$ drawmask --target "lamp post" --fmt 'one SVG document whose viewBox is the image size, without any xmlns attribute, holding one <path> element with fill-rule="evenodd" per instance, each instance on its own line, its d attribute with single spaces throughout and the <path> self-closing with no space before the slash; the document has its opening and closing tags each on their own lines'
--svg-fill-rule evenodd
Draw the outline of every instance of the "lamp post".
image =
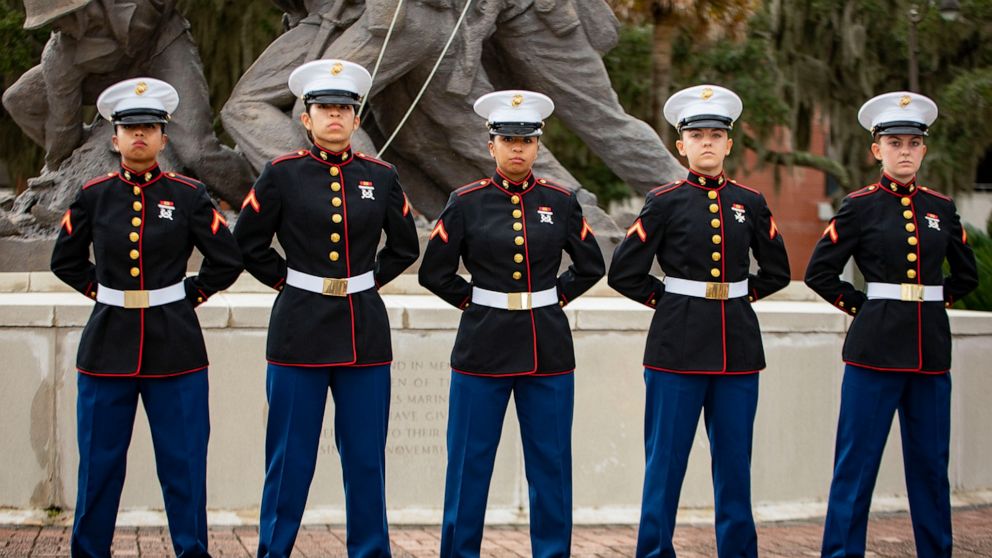
<svg viewBox="0 0 992 558">
<path fill-rule="evenodd" d="M 908 46 L 909 50 L 908 63 L 909 87 L 910 91 L 919 93 L 919 73 L 917 56 L 918 52 L 917 26 L 932 6 L 936 4 L 941 18 L 948 22 L 956 20 L 960 12 L 959 0 L 939 0 L 939 4 L 934 0 L 922 1 L 922 7 L 916 3 L 912 4 L 907 14 L 910 23 L 908 31 Z"/>
</svg>

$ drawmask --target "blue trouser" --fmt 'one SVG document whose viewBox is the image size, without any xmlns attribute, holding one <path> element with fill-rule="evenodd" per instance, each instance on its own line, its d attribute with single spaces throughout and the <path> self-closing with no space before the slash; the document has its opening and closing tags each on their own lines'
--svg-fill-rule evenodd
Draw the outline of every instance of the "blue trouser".
<svg viewBox="0 0 992 558">
<path fill-rule="evenodd" d="M 390 398 L 390 366 L 309 368 L 268 364 L 267 395 L 269 408 L 265 447 L 266 469 L 260 514 L 258 557 L 263 558 L 283 558 L 291 554 L 300 526 L 316 464 L 328 388 L 333 396 L 335 408 L 334 425 L 335 444 L 340 456 L 343 476 L 347 527 L 346 544 L 350 558 L 390 556 L 385 496 L 385 454 Z"/>
<path fill-rule="evenodd" d="M 952 550 L 952 527 L 948 474 L 951 382 L 949 374 L 933 375 L 874 371 L 847 364 L 845 369 L 835 454 L 835 464 L 825 525 L 822 555 L 829 558 L 864 557 L 870 503 L 884 448 L 895 411 L 899 413 L 905 476 L 917 553 L 919 558 L 950 557 Z"/>
<path fill-rule="evenodd" d="M 694 437 L 702 409 L 710 443 L 715 502 L 717 553 L 720 558 L 757 557 L 757 537 L 751 509 L 750 490 L 750 465 L 754 419 L 758 400 L 758 375 L 694 375 L 645 370 L 646 395 L 645 434 L 646 467 L 636 557 L 674 557 L 673 538 L 680 494 Z"/>
<path fill-rule="evenodd" d="M 131 438 L 138 400 L 140 395 L 150 425 L 158 477 L 161 485 L 174 552 L 181 558 L 207 556 L 206 463 L 209 432 L 208 377 L 205 371 L 165 378 L 99 377 L 78 373 L 77 422 L 77 439 L 79 451 L 78 490 L 71 542 L 72 557 L 109 557 L 120 499 L 125 477 L 127 453 Z"/>
<path fill-rule="evenodd" d="M 508 401 L 513 393 L 523 446 L 525 469 L 529 490 L 532 556 L 540 558 L 563 557 L 570 555 L 572 520 L 571 432 L 574 401 L 574 374 L 551 376 L 481 377 L 452 372 L 447 434 L 448 457 L 440 554 L 442 558 L 479 556 L 490 483 Z"/>
</svg>

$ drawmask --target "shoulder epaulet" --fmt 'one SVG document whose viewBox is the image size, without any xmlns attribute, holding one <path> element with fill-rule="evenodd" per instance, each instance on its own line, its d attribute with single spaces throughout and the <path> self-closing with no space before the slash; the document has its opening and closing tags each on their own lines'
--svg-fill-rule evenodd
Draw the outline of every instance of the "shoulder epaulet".
<svg viewBox="0 0 992 558">
<path fill-rule="evenodd" d="M 760 196 L 763 195 L 761 192 L 753 188 L 744 185 L 732 179 L 728 179 L 728 182 L 733 185 L 741 188 L 755 194 Z"/>
<path fill-rule="evenodd" d="M 458 188 L 454 191 L 457 196 L 462 196 L 469 193 L 483 188 L 487 186 L 491 183 L 490 179 L 486 178 L 472 182 Z"/>
<path fill-rule="evenodd" d="M 873 184 L 867 186 L 848 194 L 847 198 L 856 198 L 865 196 L 873 194 L 880 191 L 878 184 Z"/>
<path fill-rule="evenodd" d="M 117 176 L 117 172 L 110 172 L 92 179 L 87 182 L 83 185 L 82 189 L 86 189 L 97 184 L 104 182 L 112 178 Z"/>
<path fill-rule="evenodd" d="M 361 152 L 356 152 L 355 155 L 360 158 L 386 167 L 392 169 L 395 167 L 387 162 L 370 156 Z"/>
<path fill-rule="evenodd" d="M 190 177 L 185 176 L 175 172 L 167 172 L 163 173 L 167 178 L 172 180 L 183 184 L 191 188 L 195 189 L 199 189 L 200 182 Z"/>
<path fill-rule="evenodd" d="M 566 195 L 566 196 L 570 196 L 574 193 L 566 187 L 561 185 L 556 184 L 545 178 L 539 178 L 536 182 L 540 185 L 557 191 Z"/>
<path fill-rule="evenodd" d="M 650 190 L 648 193 L 649 196 L 659 196 L 673 191 L 684 184 L 684 180 L 679 180 L 667 183 L 656 187 Z"/>
<path fill-rule="evenodd" d="M 308 151 L 302 149 L 297 151 L 280 156 L 272 160 L 271 164 L 274 165 L 287 160 L 296 159 L 303 157 L 307 155 Z"/>
<path fill-rule="evenodd" d="M 927 187 L 920 187 L 919 189 L 923 192 L 934 196 L 947 201 L 953 201 L 952 198 L 937 192 Z"/>
</svg>

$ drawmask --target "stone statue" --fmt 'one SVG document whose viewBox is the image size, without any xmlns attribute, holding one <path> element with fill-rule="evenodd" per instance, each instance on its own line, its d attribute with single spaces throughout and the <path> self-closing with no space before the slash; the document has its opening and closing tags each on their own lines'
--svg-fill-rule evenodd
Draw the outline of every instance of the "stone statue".
<svg viewBox="0 0 992 558">
<path fill-rule="evenodd" d="M 625 113 L 613 91 L 600 55 L 616 44 L 617 21 L 603 0 L 488 0 L 469 7 L 465 22 L 423 97 L 383 157 L 397 164 L 416 207 L 431 216 L 441 209 L 449 190 L 490 171 L 492 161 L 485 157 L 485 130 L 470 109 L 475 98 L 498 88 L 518 87 L 545 92 L 555 100 L 559 117 L 588 144 L 623 179 L 641 193 L 682 173 L 682 169 L 649 126 Z M 268 160 L 306 142 L 297 119 L 301 106 L 286 89 L 286 76 L 296 65 L 320 57 L 336 57 L 356 62 L 373 69 L 398 0 L 365 0 L 364 5 L 353 0 L 314 2 L 298 26 L 278 39 L 244 75 L 221 113 L 225 126 L 257 169 Z M 363 128 L 378 146 L 394 131 L 436 62 L 464 4 L 459 0 L 407 0 L 376 75 Z M 573 185 L 576 181 L 545 148 L 535 167 L 538 172 Z M 276 2 L 285 9 L 292 0 Z M 373 145 L 358 145 L 375 153 Z M 486 62 L 500 60 L 503 66 Z M 519 48 L 521 41 L 532 47 Z M 267 134 L 253 132 L 262 127 Z M 512 41 L 517 48 L 505 48 Z"/>
<path fill-rule="evenodd" d="M 40 182 L 73 188 L 90 176 L 63 173 L 59 168 L 89 138 L 83 122 L 83 105 L 93 105 L 99 92 L 109 85 L 126 78 L 142 75 L 166 80 L 179 91 L 182 102 L 166 131 L 175 141 L 171 143 L 177 170 L 188 172 L 209 185 L 220 198 L 238 204 L 252 182 L 251 168 L 239 154 L 221 144 L 213 133 L 207 85 L 197 49 L 188 30 L 188 23 L 175 9 L 175 0 L 25 0 L 26 15 L 25 28 L 32 29 L 51 24 L 53 32 L 43 51 L 41 63 L 25 73 L 3 95 L 3 106 L 27 135 L 46 149 L 46 169 Z M 116 157 L 97 149 L 88 151 L 97 160 L 71 166 L 77 171 L 93 167 L 92 176 L 113 167 Z M 95 140 L 106 149 L 110 149 L 109 130 Z"/>
<path fill-rule="evenodd" d="M 299 117 L 303 104 L 288 91 L 287 80 L 292 69 L 312 59 L 334 57 L 356 62 L 371 70 L 382 55 L 354 147 L 375 154 L 395 135 L 382 157 L 397 165 L 416 210 L 430 219 L 441 210 L 451 189 L 490 173 L 494 162 L 486 156 L 487 131 L 471 110 L 475 98 L 497 89 L 523 88 L 547 93 L 556 103 L 556 116 L 590 146 L 614 172 L 639 192 L 679 177 L 684 171 L 648 125 L 627 114 L 619 104 L 600 56 L 616 44 L 618 23 L 604 0 L 405 0 L 387 45 L 383 48 L 399 0 L 273 0 L 284 12 L 285 33 L 276 39 L 243 75 L 220 114 L 225 127 L 237 143 L 241 154 L 220 145 L 210 128 L 210 110 L 202 67 L 186 21 L 174 10 L 175 0 L 26 0 L 28 29 L 51 24 L 54 30 L 39 66 L 28 71 L 4 94 L 3 104 L 31 138 L 47 148 L 46 169 L 16 201 L 12 218 L 21 231 L 52 229 L 81 181 L 113 167 L 116 157 L 108 150 L 110 129 L 103 121 L 84 127 L 80 110 L 106 85 L 137 74 L 160 78 L 176 86 L 183 101 L 166 131 L 177 140 L 163 153 L 163 163 L 201 178 L 223 199 L 238 207 L 251 182 L 251 174 L 273 158 L 308 144 Z M 579 188 L 578 194 L 591 224 L 604 240 L 621 232 L 599 208 L 592 193 Z M 534 167 L 537 173 L 578 188 L 578 182 L 544 146 Z M 466 17 L 456 32 L 456 23 L 464 8 Z M 415 105 L 415 98 L 426 82 L 426 92 Z M 444 45 L 454 35 L 448 52 Z"/>
</svg>

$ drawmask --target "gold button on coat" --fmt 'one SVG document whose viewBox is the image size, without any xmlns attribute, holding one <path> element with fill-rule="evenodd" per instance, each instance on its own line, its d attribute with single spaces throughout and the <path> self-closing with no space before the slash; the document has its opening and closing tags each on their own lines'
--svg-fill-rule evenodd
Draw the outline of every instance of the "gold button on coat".
<svg viewBox="0 0 992 558">
<path fill-rule="evenodd" d="M 720 220 L 718 219 L 712 219 L 710 224 L 712 228 L 719 228 L 720 226 Z"/>
<path fill-rule="evenodd" d="M 519 253 L 516 253 L 513 258 L 515 263 L 522 263 L 524 259 L 523 255 Z"/>
<path fill-rule="evenodd" d="M 514 240 L 515 244 L 519 246 L 524 244 L 524 238 L 521 236 L 516 236 Z"/>
<path fill-rule="evenodd" d="M 138 250 L 132 249 L 129 254 L 129 255 L 132 260 L 136 260 L 139 258 L 140 254 Z"/>
<path fill-rule="evenodd" d="M 336 214 L 332 215 L 332 221 L 335 223 L 341 223 L 343 219 L 341 215 L 339 214 Z"/>
<path fill-rule="evenodd" d="M 131 242 L 136 242 L 138 241 L 140 237 L 138 233 L 136 232 L 132 232 L 130 233 L 129 234 L 129 238 Z"/>
<path fill-rule="evenodd" d="M 133 188 L 133 192 L 136 196 L 141 194 L 141 190 L 139 187 L 135 186 Z"/>
<path fill-rule="evenodd" d="M 908 198 L 905 197 L 901 198 L 901 204 L 904 206 L 908 206 L 911 204 L 911 200 Z"/>
<path fill-rule="evenodd" d="M 340 197 L 336 197 L 332 198 L 331 202 L 334 207 L 339 207 L 342 205 L 342 201 Z"/>
<path fill-rule="evenodd" d="M 514 209 L 512 213 L 513 218 L 517 218 L 518 219 L 522 216 L 522 212 L 518 209 Z"/>
<path fill-rule="evenodd" d="M 330 240 L 335 243 L 339 242 L 341 237 L 339 233 L 332 233 L 330 237 Z"/>
<path fill-rule="evenodd" d="M 912 279 L 916 278 L 917 274 L 915 270 L 910 269 L 909 271 L 908 269 L 906 274 L 908 278 Z"/>
<path fill-rule="evenodd" d="M 519 222 L 514 222 L 513 225 L 513 230 L 516 231 L 521 231 L 523 227 L 521 223 Z"/>
<path fill-rule="evenodd" d="M 337 261 L 339 258 L 339 254 L 337 251 L 333 251 L 329 253 L 329 259 L 332 261 Z"/>
<path fill-rule="evenodd" d="M 908 253 L 906 257 L 909 262 L 914 262 L 918 259 L 916 254 L 911 252 L 909 253 Z"/>
<path fill-rule="evenodd" d="M 717 193 L 716 191 L 712 191 L 712 190 L 708 192 L 708 198 L 711 199 L 716 199 L 718 194 Z"/>
<path fill-rule="evenodd" d="M 132 226 L 136 227 L 140 226 L 142 221 L 139 217 L 135 217 L 131 219 Z"/>
<path fill-rule="evenodd" d="M 712 260 L 716 262 L 716 261 L 720 261 L 721 257 L 722 257 L 720 252 L 713 252 L 711 255 Z"/>
<path fill-rule="evenodd" d="M 717 268 L 712 268 L 711 271 L 711 276 L 715 278 L 719 277 L 720 275 L 720 270 Z"/>
<path fill-rule="evenodd" d="M 719 206 L 714 203 L 709 205 L 709 211 L 712 213 L 717 213 L 719 209 Z"/>
<path fill-rule="evenodd" d="M 719 235 L 713 235 L 711 239 L 713 244 L 720 244 L 722 240 L 721 236 Z"/>
<path fill-rule="evenodd" d="M 138 267 L 133 267 L 130 269 L 130 273 L 132 277 L 137 277 L 140 275 L 140 271 Z"/>
<path fill-rule="evenodd" d="M 513 279 L 518 280 L 520 280 L 522 276 L 521 272 L 517 271 L 514 271 L 512 275 Z"/>
<path fill-rule="evenodd" d="M 133 202 L 132 206 L 135 211 L 139 211 L 142 209 L 142 205 L 141 202 L 137 201 L 136 201 L 134 202 Z"/>
<path fill-rule="evenodd" d="M 342 185 L 338 182 L 333 182 L 331 185 L 331 189 L 335 192 L 340 191 Z"/>
<path fill-rule="evenodd" d="M 332 166 L 329 170 L 330 175 L 333 176 L 338 176 L 340 172 L 338 168 Z"/>
<path fill-rule="evenodd" d="M 918 239 L 915 237 L 911 237 L 907 238 L 908 245 L 914 246 L 918 244 Z"/>
<path fill-rule="evenodd" d="M 513 195 L 510 199 L 511 203 L 516 204 L 518 204 L 520 201 L 520 197 L 516 195 Z"/>
<path fill-rule="evenodd" d="M 904 218 L 907 219 L 912 219 L 913 215 L 913 213 L 912 211 L 907 209 L 903 213 Z"/>
<path fill-rule="evenodd" d="M 909 232 L 913 232 L 917 229 L 913 223 L 907 223 L 905 226 L 906 231 Z"/>
</svg>

